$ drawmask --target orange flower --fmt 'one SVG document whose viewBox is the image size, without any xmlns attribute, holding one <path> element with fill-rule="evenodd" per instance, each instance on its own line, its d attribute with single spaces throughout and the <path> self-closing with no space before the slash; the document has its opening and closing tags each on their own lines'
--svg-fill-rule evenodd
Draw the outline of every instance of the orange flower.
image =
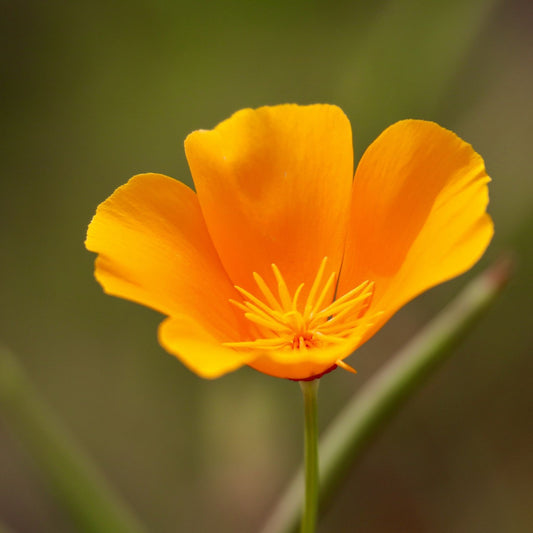
<svg viewBox="0 0 533 533">
<path fill-rule="evenodd" d="M 193 131 L 185 140 L 185 150 L 197 192 L 171 178 L 157 174 L 136 175 L 99 206 L 87 233 L 86 248 L 97 253 L 95 276 L 107 293 L 149 306 L 167 316 L 159 328 L 159 342 L 198 375 L 212 379 L 246 364 L 266 374 L 291 379 L 310 379 L 339 366 L 350 369 L 343 360 L 384 325 L 399 308 L 425 290 L 467 270 L 481 257 L 494 231 L 486 211 L 489 180 L 481 157 L 455 134 L 429 121 L 405 120 L 388 127 L 366 150 L 353 177 L 352 135 L 349 121 L 338 107 L 327 105 L 283 105 L 241 110 L 212 130 Z"/>
</svg>

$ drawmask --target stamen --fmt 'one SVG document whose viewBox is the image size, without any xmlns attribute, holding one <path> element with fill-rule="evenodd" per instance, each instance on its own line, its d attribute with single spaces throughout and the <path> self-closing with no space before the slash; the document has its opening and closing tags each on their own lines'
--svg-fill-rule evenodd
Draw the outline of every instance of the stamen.
<svg viewBox="0 0 533 533">
<path fill-rule="evenodd" d="M 305 302 L 299 302 L 305 283 L 299 285 L 292 296 L 280 270 L 274 263 L 271 266 L 277 286 L 277 297 L 270 289 L 262 277 L 254 271 L 253 276 L 258 288 L 258 296 L 236 285 L 236 289 L 243 296 L 243 301 L 229 300 L 235 307 L 244 312 L 244 317 L 257 326 L 258 338 L 246 341 L 224 343 L 225 346 L 237 349 L 280 350 L 307 350 L 341 344 L 354 334 L 355 330 L 361 326 L 363 317 L 369 308 L 374 291 L 374 282 L 365 281 L 336 300 L 327 304 L 337 277 L 335 272 L 331 273 L 323 283 L 327 260 L 326 256 L 321 262 Z M 356 372 L 340 359 L 335 364 L 348 371 Z M 365 327 L 369 327 L 369 319 L 364 319 Z M 377 317 L 381 313 L 374 313 L 370 319 Z"/>
<path fill-rule="evenodd" d="M 281 325 L 281 327 L 274 321 L 265 318 L 260 315 L 253 313 L 245 313 L 245 317 L 252 322 L 260 326 L 264 326 L 265 328 L 273 330 L 273 331 L 286 330 L 290 332 L 292 328 L 287 325 Z"/>
<path fill-rule="evenodd" d="M 301 350 L 306 350 L 307 348 L 304 338 L 300 336 L 298 340 L 298 348 Z"/>
<path fill-rule="evenodd" d="M 346 363 L 342 360 L 337 360 L 336 363 L 336 365 L 345 370 L 354 374 L 357 374 L 357 371 L 352 367 Z"/>
<path fill-rule="evenodd" d="M 267 302 L 272 308 L 282 312 L 282 309 L 279 303 L 276 299 L 263 279 L 258 273 L 254 272 L 253 275 L 255 281 L 258 287 L 262 293 L 265 297 Z"/>
<path fill-rule="evenodd" d="M 289 291 L 287 286 L 278 268 L 274 263 L 271 266 L 275 277 L 278 283 L 278 292 L 280 299 L 282 307 L 286 310 L 291 307 L 291 299 Z"/>
<path fill-rule="evenodd" d="M 249 309 L 246 305 L 233 299 L 230 299 L 229 302 L 241 310 L 248 313 Z"/>
<path fill-rule="evenodd" d="M 309 293 L 306 305 L 304 311 L 304 316 L 308 317 L 317 291 L 320 285 L 327 261 L 327 257 L 324 257 L 320 265 L 314 281 Z"/>
<path fill-rule="evenodd" d="M 250 313 L 255 314 L 264 318 L 268 320 L 274 324 L 278 324 L 282 326 L 286 323 L 281 316 L 281 319 L 277 312 L 264 311 L 253 304 L 249 302 L 246 302 L 245 307 L 246 308 L 245 313 Z"/>
<path fill-rule="evenodd" d="M 293 298 L 292 305 L 291 307 L 293 311 L 296 311 L 297 309 L 297 305 L 298 299 L 302 290 L 304 286 L 304 283 L 301 283 L 298 287 Z"/>
<path fill-rule="evenodd" d="M 366 290 L 369 285 L 372 285 L 371 291 L 373 292 L 373 283 L 366 281 L 357 287 L 351 290 L 335 301 L 323 311 L 319 312 L 317 316 L 321 315 L 322 317 L 325 313 L 336 314 L 344 307 L 344 303 L 350 306 L 354 305 L 354 302 L 359 301 L 360 297 L 363 298 L 368 296 L 368 292 Z M 361 294 L 359 298 L 359 293 Z"/>
<path fill-rule="evenodd" d="M 342 343 L 345 339 L 344 338 L 337 335 L 329 335 L 322 332 L 324 331 L 315 331 L 315 336 L 322 341 L 333 344 L 338 344 Z"/>
<path fill-rule="evenodd" d="M 235 342 L 227 342 L 223 344 L 228 347 L 239 348 L 262 348 L 277 349 L 287 347 L 287 341 L 284 339 L 277 337 L 278 338 L 262 339 L 258 339 L 253 341 Z"/>
<path fill-rule="evenodd" d="M 330 290 L 334 282 L 337 274 L 333 272 L 328 279 L 317 300 L 313 308 L 310 313 L 311 317 L 319 310 L 323 302 Z"/>
<path fill-rule="evenodd" d="M 270 308 L 263 302 L 244 289 L 238 286 L 234 287 L 246 298 L 251 302 L 255 303 L 258 307 L 265 311 L 268 314 L 273 314 L 273 310 Z M 245 302 L 245 304 L 247 303 L 249 302 Z"/>
</svg>

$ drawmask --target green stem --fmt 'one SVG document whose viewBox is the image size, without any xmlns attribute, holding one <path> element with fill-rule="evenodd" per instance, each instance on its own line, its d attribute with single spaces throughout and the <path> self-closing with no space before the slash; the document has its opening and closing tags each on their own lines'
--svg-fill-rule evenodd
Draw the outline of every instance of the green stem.
<svg viewBox="0 0 533 533">
<path fill-rule="evenodd" d="M 310 381 L 301 381 L 300 384 L 303 394 L 304 400 L 304 453 L 305 475 L 305 495 L 301 526 L 301 533 L 314 533 L 316 529 L 319 488 L 318 447 L 317 395 L 319 379 Z"/>
<path fill-rule="evenodd" d="M 76 525 L 76 531 L 87 533 L 140 533 L 144 530 L 122 500 L 111 488 L 87 455 L 80 449 L 72 436 L 38 394 L 13 355 L 0 345 L 0 411 L 16 436 L 28 450 L 44 474 L 44 479 L 58 500 L 69 513 Z"/>
<path fill-rule="evenodd" d="M 346 406 L 330 426 L 320 442 L 321 455 L 320 460 L 320 502 L 324 501 L 336 488 L 352 464 L 359 456 L 365 445 L 399 409 L 402 405 L 447 357 L 487 310 L 500 293 L 510 275 L 511 265 L 509 261 L 501 261 L 473 280 L 458 297 L 454 300 L 374 377 L 364 385 L 362 389 Z M 294 533 L 297 529 L 300 513 L 301 489 L 303 474 L 300 470 L 286 490 L 261 533 Z"/>
</svg>

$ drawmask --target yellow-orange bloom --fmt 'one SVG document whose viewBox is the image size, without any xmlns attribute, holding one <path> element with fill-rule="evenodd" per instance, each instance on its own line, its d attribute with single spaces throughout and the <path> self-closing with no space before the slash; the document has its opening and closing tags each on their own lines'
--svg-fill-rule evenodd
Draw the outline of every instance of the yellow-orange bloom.
<svg viewBox="0 0 533 533">
<path fill-rule="evenodd" d="M 168 316 L 159 327 L 159 342 L 198 375 L 212 379 L 246 364 L 266 374 L 293 379 L 310 379 L 338 366 L 350 368 L 342 361 L 379 329 L 401 307 L 424 290 L 466 271 L 481 257 L 493 234 L 493 225 L 486 211 L 489 180 L 481 157 L 455 134 L 429 121 L 405 120 L 388 127 L 366 150 L 353 177 L 352 133 L 349 121 L 338 107 L 327 105 L 284 105 L 239 111 L 212 130 L 194 131 L 184 144 L 196 191 L 173 179 L 156 173 L 135 176 L 100 205 L 88 229 L 86 248 L 97 253 L 95 276 L 107 293 L 142 303 Z"/>
</svg>

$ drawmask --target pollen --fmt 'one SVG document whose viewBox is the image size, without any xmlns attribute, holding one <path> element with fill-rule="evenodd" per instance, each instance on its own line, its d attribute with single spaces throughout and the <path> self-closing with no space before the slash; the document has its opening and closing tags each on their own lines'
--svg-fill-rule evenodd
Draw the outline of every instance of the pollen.
<svg viewBox="0 0 533 533">
<path fill-rule="evenodd" d="M 271 265 L 277 285 L 275 293 L 270 289 L 264 279 L 254 271 L 253 276 L 258 289 L 257 296 L 239 286 L 235 287 L 243 297 L 242 301 L 230 300 L 232 304 L 244 312 L 244 316 L 256 326 L 257 338 L 249 341 L 225 343 L 226 346 L 239 349 L 282 350 L 308 350 L 341 343 L 354 333 L 368 309 L 374 292 L 374 282 L 366 281 L 335 300 L 334 295 L 337 276 L 335 272 L 331 273 L 328 278 L 324 276 L 327 262 L 327 256 L 321 262 L 314 280 L 304 302 L 301 296 L 305 283 L 300 284 L 292 295 L 279 269 L 275 264 Z"/>
</svg>

